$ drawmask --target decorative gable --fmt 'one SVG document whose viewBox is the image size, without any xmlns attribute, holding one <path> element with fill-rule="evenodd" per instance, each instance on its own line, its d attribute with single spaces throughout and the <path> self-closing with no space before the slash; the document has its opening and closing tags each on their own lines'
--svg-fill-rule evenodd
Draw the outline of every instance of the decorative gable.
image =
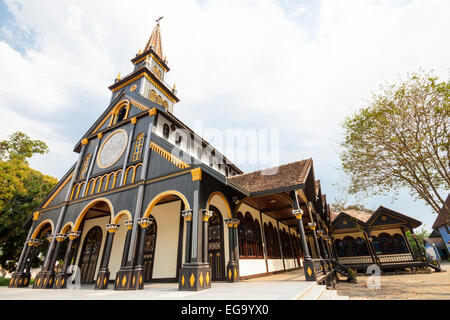
<svg viewBox="0 0 450 320">
<path fill-rule="evenodd" d="M 334 228 L 335 230 L 340 229 L 352 229 L 357 228 L 357 224 L 349 219 L 345 218 L 344 217 L 341 221 L 336 224 Z"/>
<path fill-rule="evenodd" d="M 374 220 L 374 221 L 370 224 L 374 226 L 387 225 L 402 224 L 406 223 L 406 221 L 402 219 L 392 216 L 392 215 L 381 212 Z"/>
</svg>

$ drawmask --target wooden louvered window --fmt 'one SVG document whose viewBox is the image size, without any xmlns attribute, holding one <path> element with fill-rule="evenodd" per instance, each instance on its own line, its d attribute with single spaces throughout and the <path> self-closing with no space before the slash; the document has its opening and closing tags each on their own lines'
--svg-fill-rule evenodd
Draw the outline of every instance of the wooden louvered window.
<svg viewBox="0 0 450 320">
<path fill-rule="evenodd" d="M 165 139 L 169 139 L 170 131 L 169 126 L 168 124 L 164 124 L 163 127 L 163 136 Z"/>
<path fill-rule="evenodd" d="M 135 142 L 135 146 L 134 148 L 132 161 L 137 161 L 141 159 L 142 155 L 143 146 L 144 142 L 144 133 L 140 133 L 137 137 Z"/>
<path fill-rule="evenodd" d="M 263 258 L 263 254 L 261 236 L 261 232 L 259 224 L 257 220 L 253 218 L 249 212 L 247 212 L 244 219 L 241 213 L 238 213 L 237 217 L 240 221 L 238 226 L 239 238 L 239 249 L 240 257 L 245 258 Z"/>
</svg>

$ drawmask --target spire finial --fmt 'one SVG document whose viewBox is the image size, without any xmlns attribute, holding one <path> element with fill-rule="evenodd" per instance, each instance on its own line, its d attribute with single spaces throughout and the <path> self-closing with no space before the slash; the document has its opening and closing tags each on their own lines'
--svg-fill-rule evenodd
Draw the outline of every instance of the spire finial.
<svg viewBox="0 0 450 320">
<path fill-rule="evenodd" d="M 162 16 L 156 20 L 156 25 L 154 28 L 149 40 L 148 41 L 144 51 L 145 52 L 151 49 L 158 55 L 161 60 L 163 56 L 162 50 L 161 37 L 159 21 L 163 18 Z"/>
</svg>

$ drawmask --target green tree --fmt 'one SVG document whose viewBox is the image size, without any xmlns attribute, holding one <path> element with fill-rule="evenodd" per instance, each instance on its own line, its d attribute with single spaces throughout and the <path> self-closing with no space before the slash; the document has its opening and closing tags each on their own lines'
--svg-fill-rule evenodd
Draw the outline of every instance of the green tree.
<svg viewBox="0 0 450 320">
<path fill-rule="evenodd" d="M 424 239 L 429 237 L 430 233 L 426 229 L 422 228 L 419 232 L 415 232 L 416 238 L 419 245 L 419 248 L 417 245 L 415 240 L 412 235 L 410 231 L 406 231 L 406 235 L 413 251 L 416 256 L 419 256 L 419 249 L 425 257 L 426 253 L 425 252 L 424 240 L 423 242 Z"/>
<path fill-rule="evenodd" d="M 450 83 L 438 81 L 437 76 L 420 71 L 408 75 L 408 80 L 395 84 L 381 86 L 381 93 L 374 95 L 368 105 L 346 119 L 343 124 L 345 134 L 340 155 L 343 169 L 350 179 L 349 193 L 354 194 L 359 192 L 370 195 L 398 193 L 400 189 L 407 188 L 415 199 L 422 199 L 438 213 L 442 212 L 443 218 L 450 222 L 450 212 L 444 201 L 450 188 L 450 145 L 449 141 Z"/>
<path fill-rule="evenodd" d="M 11 269 L 12 265 L 6 266 L 6 261 L 11 260 L 16 260 L 20 254 L 27 236 L 28 231 L 23 227 L 27 220 L 31 217 L 33 212 L 57 183 L 57 179 L 39 172 L 29 167 L 27 160 L 34 154 L 43 154 L 48 152 L 48 148 L 44 142 L 37 140 L 32 140 L 25 134 L 21 132 L 17 132 L 9 136 L 8 140 L 0 141 L 0 264 L 6 268 Z"/>
</svg>

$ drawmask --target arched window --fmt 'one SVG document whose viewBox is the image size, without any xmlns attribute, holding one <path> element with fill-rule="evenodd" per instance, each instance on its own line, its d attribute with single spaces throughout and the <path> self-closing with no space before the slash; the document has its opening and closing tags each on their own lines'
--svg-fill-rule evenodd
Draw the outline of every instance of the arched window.
<svg viewBox="0 0 450 320">
<path fill-rule="evenodd" d="M 135 142 L 135 146 L 134 148 L 132 161 L 137 161 L 141 159 L 142 155 L 143 146 L 144 142 L 144 133 L 140 133 L 137 137 Z"/>
<path fill-rule="evenodd" d="M 355 256 L 357 256 L 356 247 L 356 243 L 354 238 L 349 236 L 345 236 L 343 240 L 344 244 L 344 249 L 346 252 L 346 256 L 350 257 Z"/>
<path fill-rule="evenodd" d="M 263 228 L 265 240 L 267 254 L 267 258 L 271 258 L 272 256 L 272 248 L 270 244 L 271 240 L 269 237 L 270 233 L 269 232 L 268 225 L 265 223 L 264 222 Z"/>
<path fill-rule="evenodd" d="M 168 103 L 165 99 L 163 102 L 163 106 L 166 108 L 168 108 Z"/>
<path fill-rule="evenodd" d="M 127 107 L 125 106 L 121 108 L 117 115 L 117 118 L 116 123 L 118 123 L 124 120 L 127 114 Z"/>
<path fill-rule="evenodd" d="M 244 242 L 245 244 L 244 233 L 244 219 L 241 212 L 238 212 L 237 217 L 238 220 L 239 218 L 238 230 L 239 248 L 239 254 L 240 256 L 244 256 L 245 255 Z"/>
<path fill-rule="evenodd" d="M 394 254 L 394 245 L 392 236 L 386 233 L 382 233 L 378 235 L 378 239 L 380 247 L 382 253 L 380 254 Z"/>
<path fill-rule="evenodd" d="M 157 100 L 157 95 L 155 91 L 153 90 L 151 90 L 150 93 L 150 100 L 154 102 L 158 101 Z"/>
<path fill-rule="evenodd" d="M 155 75 L 156 76 L 159 78 L 161 78 L 161 73 L 159 69 L 155 66 L 153 68 L 153 72 Z"/>
<path fill-rule="evenodd" d="M 373 238 L 372 236 L 372 244 L 375 250 L 375 253 L 378 255 L 382 254 L 382 253 L 379 240 L 378 241 L 378 237 L 374 236 Z"/>
<path fill-rule="evenodd" d="M 346 257 L 347 255 L 347 250 L 345 250 L 345 246 L 343 241 L 341 239 L 337 239 L 334 241 L 334 245 L 336 250 L 339 257 Z"/>
<path fill-rule="evenodd" d="M 160 105 L 164 104 L 163 103 L 163 98 L 162 100 L 161 95 L 160 97 L 158 94 L 156 103 Z"/>
<path fill-rule="evenodd" d="M 244 245 L 245 250 L 244 255 L 248 257 L 254 257 L 255 255 L 255 250 L 254 241 L 255 237 L 254 230 L 253 218 L 249 212 L 248 211 L 245 215 L 244 222 L 244 231 L 245 247 Z"/>
<path fill-rule="evenodd" d="M 288 258 L 291 256 L 291 252 L 289 242 L 289 240 L 286 232 L 284 228 L 281 232 L 280 230 L 280 236 L 282 243 L 283 254 L 284 258 Z"/>
<path fill-rule="evenodd" d="M 225 176 L 228 177 L 229 173 L 227 165 L 225 168 Z"/>
<path fill-rule="evenodd" d="M 281 258 L 280 243 L 277 228 L 276 228 L 272 226 L 271 231 L 273 241 L 274 249 L 273 247 L 273 252 L 274 256 L 273 257 L 278 259 Z"/>
<path fill-rule="evenodd" d="M 183 138 L 180 133 L 176 133 L 176 135 L 175 142 L 176 146 L 180 147 L 182 142 Z"/>
<path fill-rule="evenodd" d="M 80 172 L 79 179 L 84 179 L 86 176 L 87 171 L 89 166 L 90 160 L 92 156 L 92 154 L 87 154 L 84 159 L 82 167 Z"/>
<path fill-rule="evenodd" d="M 237 217 L 240 221 L 238 228 L 239 230 L 239 250 L 241 258 L 263 258 L 262 245 L 259 222 L 255 218 L 255 221 L 249 212 L 247 212 L 244 218 L 239 211 Z"/>
<path fill-rule="evenodd" d="M 355 241 L 356 241 L 356 246 L 357 256 L 362 256 L 369 255 L 368 249 L 365 240 L 360 237 L 357 237 Z"/>
<path fill-rule="evenodd" d="M 270 224 L 264 224 L 264 231 L 266 242 L 267 252 L 268 258 L 274 259 L 281 258 L 281 254 L 280 249 L 278 235 L 277 231 L 273 226 L 271 222 L 268 223 Z"/>
<path fill-rule="evenodd" d="M 263 258 L 263 250 L 262 245 L 261 230 L 259 222 L 256 218 L 254 221 L 254 228 L 256 237 L 256 257 L 261 258 Z"/>
<path fill-rule="evenodd" d="M 403 253 L 407 253 L 409 252 L 408 248 L 406 244 L 403 236 L 399 234 L 394 234 L 393 239 L 395 253 L 399 254 Z"/>
<path fill-rule="evenodd" d="M 164 124 L 163 129 L 163 136 L 165 139 L 169 139 L 170 131 L 169 125 L 168 124 Z"/>
<path fill-rule="evenodd" d="M 202 160 L 202 153 L 203 155 L 202 149 L 203 148 L 199 147 L 197 149 L 197 158 L 200 160 Z"/>
</svg>

